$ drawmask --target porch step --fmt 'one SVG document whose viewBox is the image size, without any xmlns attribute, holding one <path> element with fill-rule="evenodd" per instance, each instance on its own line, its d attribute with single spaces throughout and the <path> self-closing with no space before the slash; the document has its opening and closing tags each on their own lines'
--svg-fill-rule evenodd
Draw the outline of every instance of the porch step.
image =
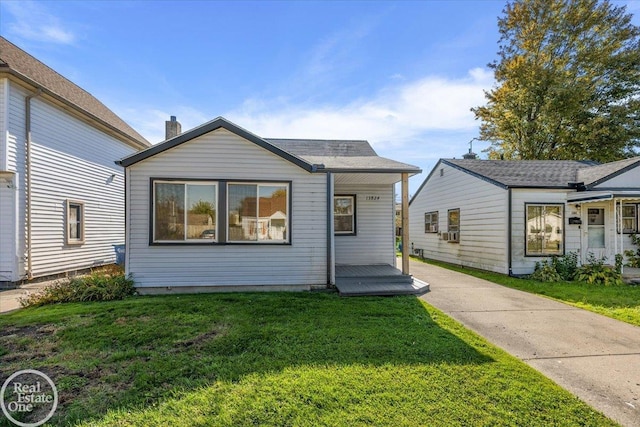
<svg viewBox="0 0 640 427">
<path fill-rule="evenodd" d="M 377 276 L 343 277 L 336 277 L 336 284 L 346 284 L 350 285 L 369 284 L 413 284 L 413 277 L 409 275 L 390 275 L 388 276 Z"/>
<path fill-rule="evenodd" d="M 625 267 L 623 271 L 622 278 L 624 282 L 629 284 L 638 285 L 640 284 L 640 268 L 637 268 Z"/>
<path fill-rule="evenodd" d="M 336 278 L 336 286 L 341 296 L 382 296 L 405 295 L 420 295 L 429 291 L 429 284 L 408 276 L 404 275 L 400 277 L 396 276 L 382 277 L 360 277 Z"/>
</svg>

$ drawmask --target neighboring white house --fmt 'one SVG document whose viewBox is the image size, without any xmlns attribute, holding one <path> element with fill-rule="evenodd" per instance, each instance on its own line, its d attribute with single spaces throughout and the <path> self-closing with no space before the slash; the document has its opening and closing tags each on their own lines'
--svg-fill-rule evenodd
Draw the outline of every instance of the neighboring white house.
<svg viewBox="0 0 640 427">
<path fill-rule="evenodd" d="M 124 244 L 124 176 L 122 168 L 113 164 L 113 160 L 148 147 L 149 143 L 122 120 L 90 94 L 0 36 L 0 285 L 10 285 L 27 279 L 58 274 L 110 263 L 116 260 L 114 245 Z"/>
<path fill-rule="evenodd" d="M 126 272 L 132 274 L 140 293 L 178 291 L 310 289 L 336 283 L 336 266 L 370 264 L 395 265 L 395 183 L 421 171 L 417 167 L 379 157 L 366 141 L 346 141 L 266 139 L 253 134 L 221 117 L 118 162 L 125 167 L 127 191 L 127 233 Z M 213 213 L 208 236 L 189 231 L 193 214 L 203 210 Z"/>
<path fill-rule="evenodd" d="M 607 257 L 609 263 L 613 263 L 615 255 L 633 247 L 629 234 L 638 232 L 640 203 L 640 157 L 600 165 L 593 162 L 567 161 L 517 161 L 462 159 L 441 159 L 432 170 L 410 202 L 410 241 L 413 252 L 432 259 L 513 275 L 531 274 L 537 262 L 553 256 L 576 252 L 583 263 L 591 253 L 598 258 Z"/>
</svg>

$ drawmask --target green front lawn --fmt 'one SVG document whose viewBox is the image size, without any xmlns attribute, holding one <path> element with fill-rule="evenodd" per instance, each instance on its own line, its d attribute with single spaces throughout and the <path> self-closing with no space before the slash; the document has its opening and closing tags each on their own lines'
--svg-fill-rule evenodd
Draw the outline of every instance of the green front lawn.
<svg viewBox="0 0 640 427">
<path fill-rule="evenodd" d="M 428 263 L 463 273 L 509 287 L 553 298 L 575 306 L 635 325 L 640 326 L 640 286 L 623 285 L 619 286 L 601 286 L 578 282 L 541 282 L 529 279 L 511 277 L 503 274 L 468 268 L 432 260 L 424 260 Z"/>
<path fill-rule="evenodd" d="M 334 294 L 312 293 L 273 293 L 269 294 L 216 294 L 183 296 L 137 297 L 118 302 L 67 304 L 25 309 L 0 317 L 0 381 L 19 369 L 34 368 L 49 373 L 58 387 L 61 404 L 53 421 L 56 425 L 135 426 L 174 425 L 205 426 L 287 425 L 314 426 L 399 426 L 512 425 L 541 426 L 558 425 L 603 426 L 615 424 L 520 361 L 493 346 L 432 307 L 413 297 L 375 298 L 341 298 Z M 0 425 L 9 426 L 5 418 Z"/>
</svg>

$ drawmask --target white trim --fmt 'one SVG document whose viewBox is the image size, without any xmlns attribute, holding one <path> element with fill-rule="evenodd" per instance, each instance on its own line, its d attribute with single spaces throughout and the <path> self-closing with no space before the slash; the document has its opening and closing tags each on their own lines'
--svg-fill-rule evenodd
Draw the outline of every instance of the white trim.
<svg viewBox="0 0 640 427">
<path fill-rule="evenodd" d="M 85 228 L 86 220 L 85 222 L 86 215 L 85 206 L 84 202 L 76 200 L 66 199 L 65 220 L 65 244 L 70 246 L 75 245 L 81 245 L 85 243 Z M 80 218 L 75 220 L 80 223 L 80 236 L 77 238 L 71 238 L 70 235 L 71 230 L 70 223 L 70 213 L 72 207 L 76 208 L 77 206 Z"/>
<path fill-rule="evenodd" d="M 4 88 L 2 92 L 4 95 L 3 103 L 4 113 L 4 119 L 0 125 L 0 130 L 2 133 L 0 136 L 0 157 L 0 171 L 8 171 L 9 139 L 9 113 L 10 103 L 9 101 L 10 97 L 9 95 L 10 87 L 8 78 L 4 78 L 2 82 Z"/>
<path fill-rule="evenodd" d="M 356 195 L 336 195 L 334 194 L 333 198 L 334 208 L 333 212 L 334 222 L 334 235 L 353 235 L 357 234 L 356 229 Z M 351 214 L 335 214 L 335 203 L 336 199 L 351 199 Z M 351 230 L 341 231 L 335 231 L 335 216 L 344 217 L 351 216 Z"/>
</svg>

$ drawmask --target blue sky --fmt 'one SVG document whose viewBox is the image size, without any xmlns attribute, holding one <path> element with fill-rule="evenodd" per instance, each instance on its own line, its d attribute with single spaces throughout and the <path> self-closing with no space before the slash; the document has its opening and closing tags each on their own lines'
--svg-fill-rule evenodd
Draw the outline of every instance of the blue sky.
<svg viewBox="0 0 640 427">
<path fill-rule="evenodd" d="M 2 35 L 97 97 L 154 144 L 164 138 L 164 121 L 176 114 L 185 131 L 221 115 L 262 137 L 368 139 L 380 155 L 422 167 L 424 174 L 410 181 L 413 192 L 439 158 L 459 157 L 468 150 L 470 140 L 478 135 L 478 125 L 469 109 L 484 103 L 483 91 L 491 88 L 494 79 L 486 65 L 497 57 L 497 19 L 506 3 L 502 1 L 333 1 L 329 2 L 289 1 L 230 2 L 218 1 L 0 1 L 0 31 Z M 613 2 L 626 5 L 639 26 L 640 0 Z M 474 141 L 473 151 L 480 153 L 487 145 Z"/>
</svg>

